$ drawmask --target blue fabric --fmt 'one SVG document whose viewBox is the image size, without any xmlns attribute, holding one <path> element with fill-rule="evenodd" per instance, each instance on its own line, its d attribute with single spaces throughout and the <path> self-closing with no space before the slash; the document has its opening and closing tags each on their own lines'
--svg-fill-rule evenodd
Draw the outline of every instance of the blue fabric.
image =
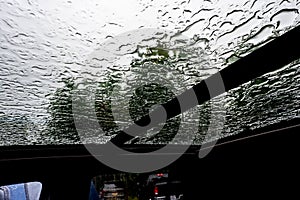
<svg viewBox="0 0 300 200">
<path fill-rule="evenodd" d="M 91 182 L 90 189 L 90 191 L 89 200 L 100 200 L 99 197 L 98 193 L 93 183 L 94 182 Z"/>
<path fill-rule="evenodd" d="M 40 192 L 41 194 L 42 184 L 38 182 L 31 182 L 33 183 L 17 184 L 4 186 L 0 187 L 0 200 L 39 200 Z"/>
<path fill-rule="evenodd" d="M 7 186 L 9 190 L 10 194 L 10 200 L 24 200 L 22 199 L 26 200 L 26 196 L 25 191 L 24 184 L 18 184 L 14 185 L 11 185 Z"/>
</svg>

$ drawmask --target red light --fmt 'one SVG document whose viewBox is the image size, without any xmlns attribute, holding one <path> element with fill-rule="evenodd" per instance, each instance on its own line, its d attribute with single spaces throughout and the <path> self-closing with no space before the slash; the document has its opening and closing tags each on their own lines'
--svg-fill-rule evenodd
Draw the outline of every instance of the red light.
<svg viewBox="0 0 300 200">
<path fill-rule="evenodd" d="M 158 177 L 161 177 L 165 174 L 162 173 L 157 174 Z"/>
<path fill-rule="evenodd" d="M 158 191 L 159 193 L 158 188 L 156 185 L 154 189 L 154 194 L 157 195 L 158 195 Z"/>
</svg>

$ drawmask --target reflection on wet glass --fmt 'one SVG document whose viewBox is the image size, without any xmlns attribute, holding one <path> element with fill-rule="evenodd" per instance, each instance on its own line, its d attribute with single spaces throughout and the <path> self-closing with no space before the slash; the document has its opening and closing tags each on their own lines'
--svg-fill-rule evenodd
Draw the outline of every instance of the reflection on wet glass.
<svg viewBox="0 0 300 200">
<path fill-rule="evenodd" d="M 161 65 L 170 65 L 184 76 L 184 84 L 191 86 L 232 63 L 299 24 L 299 1 L 269 0 L 265 1 L 251 0 L 234 1 L 226 0 L 199 1 L 195 0 L 168 1 L 136 0 L 113 2 L 117 0 L 104 1 L 56 0 L 51 1 L 35 0 L 0 0 L 0 134 L 0 145 L 29 144 L 61 144 L 80 143 L 73 120 L 72 105 L 72 92 L 78 86 L 78 82 L 84 74 L 99 78 L 96 105 L 97 118 L 106 133 L 99 142 L 106 142 L 118 129 L 110 109 L 110 92 L 124 76 L 136 73 L 146 64 Z M 226 122 L 221 137 L 238 133 L 247 129 L 253 129 L 281 121 L 299 117 L 299 60 L 275 72 L 260 77 L 213 100 L 217 104 L 221 101 L 226 101 Z M 173 42 L 154 47 L 135 47 L 134 51 L 129 51 L 125 54 L 92 61 L 96 63 L 87 62 L 91 53 L 100 47 L 106 41 L 126 31 L 144 28 L 159 28 L 173 31 L 174 35 L 167 35 Z M 175 94 L 160 85 L 141 88 L 131 97 L 130 112 L 134 119 L 146 114 L 154 103 L 167 101 Z M 165 131 L 155 136 L 151 135 L 131 142 L 136 143 L 164 143 L 170 140 L 176 129 L 179 117 L 166 123 Z M 202 143 L 209 123 L 211 101 L 199 107 L 199 133 L 194 141 L 198 144 Z M 126 45 L 118 48 L 123 50 L 129 48 Z M 158 35 L 151 39 L 155 40 L 163 36 Z M 94 67 L 101 70 L 88 71 Z M 184 34 L 184 40 L 179 36 Z M 176 51 L 176 45 L 181 47 Z"/>
</svg>

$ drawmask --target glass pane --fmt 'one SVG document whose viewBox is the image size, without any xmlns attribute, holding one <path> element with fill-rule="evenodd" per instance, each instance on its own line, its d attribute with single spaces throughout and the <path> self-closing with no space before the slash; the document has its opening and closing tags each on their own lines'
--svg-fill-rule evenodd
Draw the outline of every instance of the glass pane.
<svg viewBox="0 0 300 200">
<path fill-rule="evenodd" d="M 94 184 L 95 188 L 99 195 L 100 199 L 132 199 L 136 200 L 139 199 L 143 200 L 150 199 L 172 199 L 172 197 L 179 200 L 182 200 L 184 196 L 184 186 L 183 182 L 178 174 L 175 174 L 168 169 L 162 169 L 164 170 L 157 171 L 150 173 L 137 174 L 129 173 L 119 173 L 101 174 L 97 176 L 92 179 L 92 183 Z"/>
<path fill-rule="evenodd" d="M 51 1 L 35 0 L 1 0 L 0 5 L 0 119 L 0 145 L 64 144 L 85 143 L 106 143 L 118 130 L 129 125 L 128 119 L 136 120 L 147 113 L 153 105 L 164 102 L 173 97 L 179 92 L 201 81 L 299 24 L 299 1 L 266 0 L 268 1 L 250 0 L 233 1 L 225 0 L 198 1 L 194 0 L 185 1 L 139 0 L 122 1 L 110 0 L 105 1 L 55 0 Z M 187 127 L 192 120 L 199 122 L 199 129 L 194 143 L 198 144 L 243 131 L 269 125 L 284 120 L 299 118 L 299 62 L 295 62 L 275 72 L 262 76 L 199 107 L 199 113 L 195 116 L 183 115 L 170 120 L 157 135 L 154 129 L 144 137 L 130 141 L 132 143 L 167 143 L 177 134 L 180 121 L 184 117 Z M 88 81 L 94 81 L 97 90 L 95 108 L 97 121 L 105 132 L 99 135 L 87 134 L 81 142 L 73 119 L 72 104 L 74 92 Z M 144 75 L 154 76 L 149 69 L 154 66 L 158 69 L 172 87 L 153 83 L 143 79 Z M 191 136 L 187 128 L 173 143 L 178 144 Z M 136 84 L 136 77 L 144 84 L 132 93 L 128 94 L 130 84 Z M 217 107 L 225 104 L 225 109 L 212 116 L 212 104 Z M 220 132 L 218 135 L 206 135 L 209 127 Z M 123 105 L 125 97 L 131 102 Z M 225 116 L 225 123 L 217 123 Z M 115 52 L 100 51 L 107 48 Z M 214 126 L 209 126 L 211 121 L 215 122 Z M 143 43 L 133 42 L 140 39 Z M 80 98 L 89 98 L 89 96 L 80 96 Z M 135 34 L 140 34 L 137 40 Z M 178 79 L 173 73 L 178 73 Z"/>
</svg>

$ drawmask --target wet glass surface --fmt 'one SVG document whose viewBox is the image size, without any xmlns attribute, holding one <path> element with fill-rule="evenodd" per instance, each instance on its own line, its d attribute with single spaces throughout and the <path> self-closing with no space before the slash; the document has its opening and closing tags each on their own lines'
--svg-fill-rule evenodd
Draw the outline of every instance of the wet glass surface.
<svg viewBox="0 0 300 200">
<path fill-rule="evenodd" d="M 72 107 L 72 93 L 79 87 L 83 77 L 87 76 L 97 80 L 96 110 L 98 123 L 103 127 L 105 134 L 84 141 L 90 143 L 104 143 L 112 137 L 119 128 L 115 122 L 110 103 L 121 101 L 126 96 L 131 99 L 130 103 L 123 106 L 128 108 L 133 119 L 137 119 L 148 112 L 152 105 L 167 101 L 177 93 L 159 84 L 145 84 L 133 94 L 123 95 L 129 83 L 134 82 L 136 77 L 143 77 L 144 70 L 151 64 L 161 68 L 170 82 L 174 81 L 174 87 L 185 89 L 201 81 L 299 24 L 300 18 L 299 13 L 300 1 L 292 0 L 243 0 L 239 1 L 219 0 L 199 1 L 195 0 L 177 1 L 134 0 L 126 1 L 109 0 L 105 1 L 55 0 L 51 1 L 35 0 L 0 0 L 0 141 L 0 145 L 65 144 L 80 143 L 73 118 Z M 300 79 L 299 60 L 275 72 L 265 75 L 243 85 L 203 105 L 198 108 L 199 130 L 194 143 L 199 145 L 204 141 L 216 139 L 216 135 L 205 139 L 205 133 L 209 125 L 211 109 L 210 104 L 218 105 L 224 103 L 227 112 L 217 114 L 214 119 L 214 129 L 222 131 L 217 137 L 224 137 L 249 129 L 253 129 L 290 119 L 299 118 L 300 107 L 298 103 L 300 99 L 299 85 Z M 120 52 L 113 54 L 101 54 L 103 58 L 92 59 L 91 55 L 119 35 L 132 30 L 143 30 L 147 28 L 169 30 L 167 36 L 154 33 L 152 38 L 147 36 L 143 41 L 152 41 L 157 45 L 141 46 L 133 44 L 114 47 Z M 176 133 L 180 120 L 180 116 L 168 121 L 162 132 L 156 135 L 148 133 L 147 137 L 130 141 L 134 143 L 167 143 Z M 183 80 L 177 81 L 173 75 L 163 71 L 166 64 L 180 74 Z M 111 95 L 114 87 L 120 87 L 120 96 Z M 218 125 L 218 115 L 225 116 L 225 124 Z M 181 137 L 189 137 L 188 131 Z M 119 124 L 129 124 L 120 120 Z M 120 111 L 119 116 L 127 115 Z"/>
</svg>

